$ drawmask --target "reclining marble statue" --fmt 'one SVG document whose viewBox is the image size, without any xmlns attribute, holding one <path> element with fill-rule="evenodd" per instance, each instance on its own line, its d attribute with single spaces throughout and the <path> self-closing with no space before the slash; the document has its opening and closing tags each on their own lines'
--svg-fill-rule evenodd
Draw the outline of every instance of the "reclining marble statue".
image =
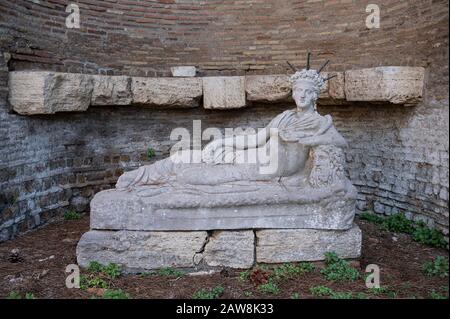
<svg viewBox="0 0 450 319">
<path fill-rule="evenodd" d="M 150 253 L 138 243 L 123 246 L 123 241 L 147 241 L 152 236 L 161 241 L 161 236 L 183 236 L 190 232 L 210 235 L 211 231 L 221 232 L 222 236 L 243 230 L 249 230 L 257 236 L 267 234 L 269 230 L 276 231 L 287 241 L 292 236 L 291 249 L 299 250 L 286 259 L 283 255 L 283 247 L 276 247 L 281 257 L 258 259 L 258 246 L 253 260 L 270 262 L 297 261 L 322 259 L 324 252 L 333 248 L 344 258 L 354 258 L 360 256 L 361 234 L 358 227 L 353 225 L 355 212 L 356 190 L 344 174 L 344 151 L 347 143 L 334 127 L 331 115 L 321 116 L 316 109 L 316 102 L 326 79 L 317 71 L 307 67 L 291 76 L 292 94 L 297 108 L 280 113 L 264 129 L 254 133 L 216 139 L 206 145 L 203 149 L 200 163 L 181 161 L 179 153 L 173 153 L 170 157 L 125 173 L 119 178 L 115 189 L 98 193 L 91 202 L 91 231 L 85 234 L 78 245 L 78 262 L 84 264 L 93 259 L 105 262 L 119 262 L 130 268 L 156 268 L 153 262 L 145 262 L 146 258 L 158 258 L 157 251 L 164 255 L 176 250 L 168 242 L 163 253 L 161 246 Z M 210 262 L 209 265 L 228 265 L 223 253 L 227 248 L 216 244 L 214 250 L 217 256 L 222 253 L 221 262 Z M 170 260 L 172 264 L 189 266 L 172 260 L 180 260 L 166 256 L 156 264 L 162 267 Z M 206 251 L 211 243 L 202 242 L 196 254 Z M 253 156 L 251 162 L 249 154 L 263 154 L 268 156 Z M 262 245 L 278 245 L 261 240 Z M 230 257 L 234 252 L 224 253 Z"/>
</svg>

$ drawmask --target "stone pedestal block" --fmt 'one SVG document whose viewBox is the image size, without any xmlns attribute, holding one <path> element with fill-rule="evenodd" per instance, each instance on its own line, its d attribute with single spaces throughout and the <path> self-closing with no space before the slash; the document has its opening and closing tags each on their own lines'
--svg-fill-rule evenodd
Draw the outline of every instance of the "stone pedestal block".
<svg viewBox="0 0 450 319">
<path fill-rule="evenodd" d="M 214 231 L 209 235 L 204 231 L 177 232 L 92 230 L 84 234 L 77 245 L 77 256 L 78 264 L 82 267 L 87 267 L 91 261 L 96 261 L 102 264 L 114 263 L 120 265 L 127 271 L 133 272 L 153 270 L 167 267 L 182 268 L 193 270 L 204 268 L 227 267 L 245 269 L 253 267 L 256 263 L 279 263 L 324 260 L 325 253 L 334 251 L 342 258 L 349 259 L 359 257 L 361 252 L 361 231 L 355 224 L 350 230 L 281 229 L 230 231 Z"/>
<path fill-rule="evenodd" d="M 96 261 L 102 264 L 114 263 L 123 266 L 126 270 L 133 271 L 137 271 L 162 268 L 166 267 L 187 268 L 194 267 L 194 258 L 196 254 L 202 251 L 205 242 L 207 238 L 207 232 L 154 232 L 118 231 L 109 231 L 105 230 L 101 231 L 91 230 L 83 235 L 78 244 L 77 249 L 77 258 L 78 264 L 82 267 L 87 267 L 91 261 Z"/>
<path fill-rule="evenodd" d="M 254 263 L 254 232 L 250 230 L 245 231 L 215 231 L 209 238 L 204 250 L 203 257 L 207 265 L 212 266 L 216 266 L 236 268 L 250 268 Z"/>
<path fill-rule="evenodd" d="M 324 253 L 334 251 L 339 257 L 348 259 L 360 257 L 362 237 L 361 231 L 356 224 L 350 230 L 328 230 L 306 229 L 277 229 L 256 231 L 257 244 L 256 245 L 256 258 L 258 263 L 280 263 L 302 261 L 318 261 L 324 259 Z"/>
</svg>

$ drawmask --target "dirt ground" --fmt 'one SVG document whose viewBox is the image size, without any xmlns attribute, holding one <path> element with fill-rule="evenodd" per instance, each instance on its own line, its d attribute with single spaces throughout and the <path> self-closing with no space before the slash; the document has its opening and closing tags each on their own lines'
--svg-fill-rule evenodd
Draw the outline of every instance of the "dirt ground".
<svg viewBox="0 0 450 319">
<path fill-rule="evenodd" d="M 406 234 L 396 234 L 381 230 L 377 226 L 364 221 L 356 220 L 363 232 L 362 256 L 360 260 L 360 271 L 363 275 L 367 264 L 377 264 L 381 270 L 381 285 L 387 289 L 381 293 L 370 292 L 366 287 L 363 278 L 353 282 L 333 282 L 325 280 L 318 267 L 312 272 L 278 282 L 279 293 L 275 295 L 262 293 L 255 284 L 248 280 L 239 280 L 240 271 L 227 269 L 212 275 L 172 277 L 154 275 L 148 276 L 128 275 L 109 281 L 110 289 L 121 289 L 134 298 L 192 298 L 193 294 L 200 289 L 210 289 L 220 285 L 225 289 L 221 298 L 290 298 L 295 294 L 301 298 L 317 298 L 311 295 L 310 288 L 319 285 L 326 286 L 338 292 L 364 293 L 367 298 L 429 298 L 433 291 L 448 297 L 448 277 L 428 277 L 422 273 L 421 268 L 425 262 L 434 260 L 436 256 L 448 257 L 448 251 L 417 244 Z M 0 244 L 0 298 L 7 298 L 13 291 L 21 294 L 32 293 L 35 298 L 91 298 L 94 294 L 93 290 L 69 289 L 65 286 L 66 275 L 65 271 L 66 265 L 76 263 L 75 249 L 80 236 L 89 229 L 89 216 L 85 215 L 80 220 L 68 221 L 57 221 L 37 230 Z M 11 252 L 14 248 L 19 250 L 19 260 L 11 261 Z"/>
</svg>

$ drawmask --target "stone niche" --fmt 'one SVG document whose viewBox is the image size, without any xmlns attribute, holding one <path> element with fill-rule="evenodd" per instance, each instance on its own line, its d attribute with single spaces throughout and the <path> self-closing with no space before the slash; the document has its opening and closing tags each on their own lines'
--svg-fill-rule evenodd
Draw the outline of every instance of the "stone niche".
<svg viewBox="0 0 450 319">
<path fill-rule="evenodd" d="M 205 77 L 173 77 L 151 78 L 77 74 L 42 71 L 18 71 L 9 73 L 9 101 L 14 111 L 22 115 L 51 114 L 59 112 L 75 112 L 86 111 L 90 106 L 113 105 L 121 106 L 132 105 L 171 108 L 190 108 L 202 106 L 207 109 L 223 110 L 241 108 L 256 103 L 283 103 L 292 102 L 289 75 L 264 75 Z M 327 82 L 317 102 L 322 105 L 339 105 L 354 102 L 386 103 L 414 105 L 421 101 L 422 97 L 425 69 L 421 67 L 379 67 L 333 73 L 337 76 Z"/>
</svg>

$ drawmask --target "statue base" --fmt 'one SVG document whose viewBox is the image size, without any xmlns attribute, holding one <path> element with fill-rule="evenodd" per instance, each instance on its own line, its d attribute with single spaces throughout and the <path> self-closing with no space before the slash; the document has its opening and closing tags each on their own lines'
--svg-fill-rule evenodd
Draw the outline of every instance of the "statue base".
<svg viewBox="0 0 450 319">
<path fill-rule="evenodd" d="M 356 191 L 350 183 L 345 182 L 320 189 L 293 187 L 271 182 L 234 185 L 181 187 L 175 186 L 141 187 L 131 191 L 109 190 L 98 193 L 91 202 L 91 230 L 83 235 L 77 247 L 78 264 L 85 268 L 92 260 L 103 264 L 117 263 L 130 272 L 146 271 L 166 267 L 182 268 L 192 270 L 207 269 L 217 267 L 250 268 L 257 263 L 278 263 L 323 260 L 326 252 L 335 251 L 341 258 L 350 259 L 359 257 L 361 246 L 361 231 L 354 223 Z"/>
<path fill-rule="evenodd" d="M 245 269 L 253 267 L 257 263 L 278 263 L 323 260 L 326 252 L 335 251 L 341 258 L 350 259 L 359 257 L 361 248 L 361 230 L 355 225 L 347 230 L 282 229 L 252 230 L 224 231 L 189 231 L 185 232 L 171 231 L 134 231 L 122 230 L 118 231 L 98 230 L 91 230 L 83 235 L 77 247 L 78 264 L 82 267 L 87 267 L 91 261 L 96 261 L 102 264 L 114 263 L 122 266 L 126 272 L 139 272 L 168 267 L 180 268 L 190 271 L 195 271 L 220 267 L 227 267 Z"/>
</svg>

